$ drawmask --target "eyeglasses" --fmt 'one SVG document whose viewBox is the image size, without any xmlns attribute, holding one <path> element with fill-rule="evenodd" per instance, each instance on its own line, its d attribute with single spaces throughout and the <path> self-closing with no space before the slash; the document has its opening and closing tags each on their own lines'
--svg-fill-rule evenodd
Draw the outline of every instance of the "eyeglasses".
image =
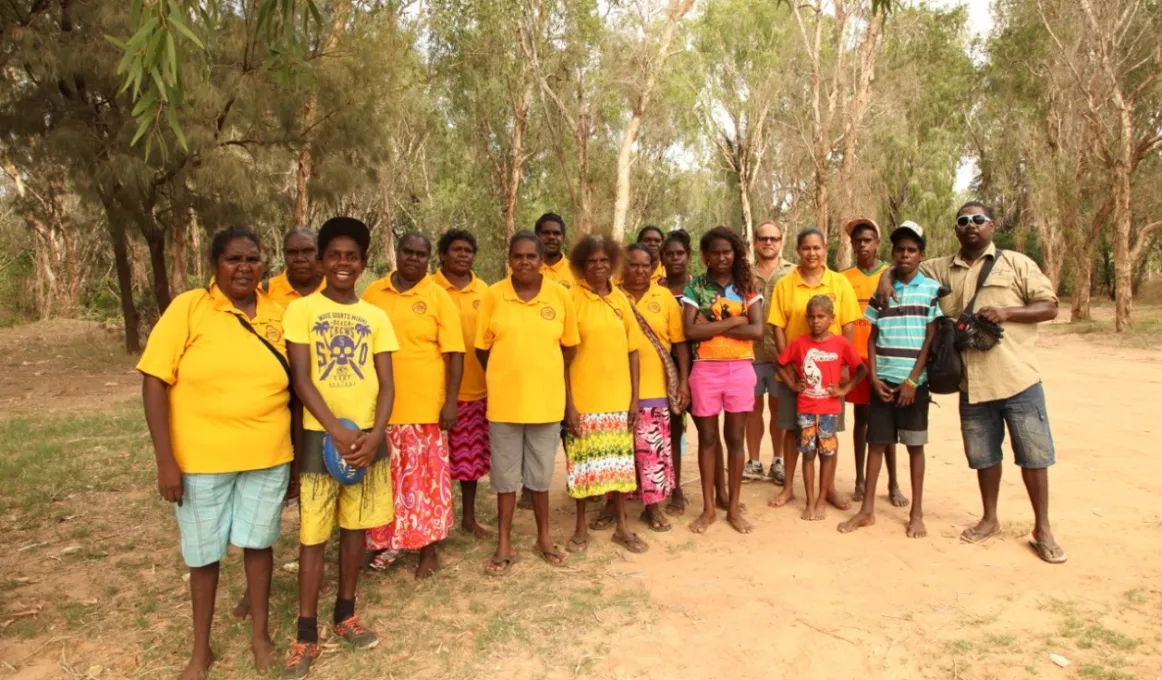
<svg viewBox="0 0 1162 680">
<path fill-rule="evenodd" d="M 775 243 L 781 241 L 783 237 L 758 237 L 756 241 L 763 243 Z"/>
<path fill-rule="evenodd" d="M 966 227 L 971 223 L 980 226 L 991 222 L 992 220 L 986 216 L 981 214 L 975 214 L 973 215 L 962 215 L 957 218 L 956 223 L 957 226 L 962 228 Z"/>
</svg>

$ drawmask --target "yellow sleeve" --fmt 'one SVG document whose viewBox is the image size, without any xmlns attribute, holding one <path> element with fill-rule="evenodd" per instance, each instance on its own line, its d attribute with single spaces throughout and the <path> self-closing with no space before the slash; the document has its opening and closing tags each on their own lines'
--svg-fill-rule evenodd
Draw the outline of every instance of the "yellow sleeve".
<svg viewBox="0 0 1162 680">
<path fill-rule="evenodd" d="M 784 328 L 788 325 L 789 317 L 785 308 L 787 295 L 786 291 L 788 286 L 784 285 L 784 281 L 790 281 L 784 277 L 777 282 L 773 291 L 767 323 L 777 327 Z"/>
<path fill-rule="evenodd" d="M 441 353 L 465 353 L 465 348 L 459 310 L 449 294 L 444 289 L 434 286 L 437 309 L 437 318 L 438 322 L 437 341 Z"/>
<path fill-rule="evenodd" d="M 496 297 L 490 288 L 483 296 L 482 303 L 477 318 L 476 335 L 474 341 L 474 347 L 483 350 L 490 350 L 494 341 L 494 335 L 490 328 L 491 319 L 495 306 L 495 301 Z"/>
<path fill-rule="evenodd" d="M 634 313 L 634 311 L 626 296 L 622 295 L 618 303 L 622 310 L 622 316 L 623 324 L 626 330 L 627 338 L 628 351 L 631 352 L 644 349 L 648 342 Z"/>
<path fill-rule="evenodd" d="M 580 344 L 579 330 L 577 324 L 576 311 L 574 303 L 568 289 L 562 287 L 560 299 L 564 313 L 564 326 L 560 343 L 564 347 L 573 347 Z"/>
<path fill-rule="evenodd" d="M 191 337 L 190 316 L 196 304 L 209 294 L 200 289 L 185 293 L 173 299 L 150 333 L 145 350 L 136 367 L 141 373 L 153 376 L 170 385 L 176 382 L 179 364 Z"/>
<path fill-rule="evenodd" d="M 291 302 L 288 306 L 282 320 L 284 336 L 286 341 L 298 344 L 310 344 L 309 332 L 310 334 L 309 321 L 311 315 L 310 304 L 306 298 L 300 298 Z"/>
<path fill-rule="evenodd" d="M 663 305 L 667 315 L 669 339 L 672 344 L 678 343 L 687 341 L 684 332 L 684 325 L 682 315 L 682 310 L 675 299 L 671 296 L 667 296 L 668 300 Z"/>
<path fill-rule="evenodd" d="M 375 307 L 378 320 L 373 336 L 372 353 L 377 354 L 388 352 L 395 352 L 399 350 L 399 344 L 390 320 L 386 313 L 382 309 Z"/>
<path fill-rule="evenodd" d="M 863 317 L 858 299 L 850 282 L 846 277 L 836 277 L 839 282 L 836 288 L 837 305 L 836 314 L 838 322 L 841 327 L 854 322 Z"/>
</svg>

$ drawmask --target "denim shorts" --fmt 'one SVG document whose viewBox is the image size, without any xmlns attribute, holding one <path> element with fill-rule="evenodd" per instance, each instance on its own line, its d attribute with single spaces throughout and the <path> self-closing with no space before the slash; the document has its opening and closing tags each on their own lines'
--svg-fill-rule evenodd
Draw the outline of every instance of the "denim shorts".
<svg viewBox="0 0 1162 680">
<path fill-rule="evenodd" d="M 281 511 L 290 476 L 290 463 L 272 468 L 228 473 L 183 475 L 183 499 L 181 505 L 175 505 L 183 558 L 189 568 L 203 567 L 219 561 L 225 556 L 229 543 L 245 549 L 268 549 L 279 539 Z"/>
<path fill-rule="evenodd" d="M 969 404 L 966 392 L 961 392 L 959 408 L 963 442 L 970 469 L 980 470 L 1000 464 L 1003 459 L 1002 447 L 1006 426 L 1011 437 L 1014 457 L 1018 466 L 1029 469 L 1047 468 L 1055 463 L 1055 448 L 1050 429 L 1042 384 L 1038 383 L 1015 395 L 1001 400 Z"/>
</svg>

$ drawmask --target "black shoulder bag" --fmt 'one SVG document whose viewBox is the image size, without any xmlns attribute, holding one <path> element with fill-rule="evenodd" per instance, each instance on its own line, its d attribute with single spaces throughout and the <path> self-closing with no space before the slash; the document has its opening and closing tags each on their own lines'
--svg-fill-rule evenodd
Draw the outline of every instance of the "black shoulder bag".
<svg viewBox="0 0 1162 680">
<path fill-rule="evenodd" d="M 935 394 L 950 394 L 959 392 L 964 369 L 961 351 L 970 348 L 977 348 L 973 342 L 983 337 L 981 319 L 977 319 L 973 312 L 976 298 L 1003 251 L 998 249 L 992 258 L 986 259 L 979 274 L 974 294 L 957 319 L 941 315 L 937 320 L 926 369 L 930 391 Z M 1003 331 L 997 326 L 997 340 Z M 995 345 L 996 339 L 986 350 Z"/>
</svg>

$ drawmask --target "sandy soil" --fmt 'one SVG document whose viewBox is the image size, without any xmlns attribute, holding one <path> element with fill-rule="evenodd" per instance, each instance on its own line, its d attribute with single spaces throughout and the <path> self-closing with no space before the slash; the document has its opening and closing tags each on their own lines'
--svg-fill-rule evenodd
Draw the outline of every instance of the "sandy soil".
<svg viewBox="0 0 1162 680">
<path fill-rule="evenodd" d="M 755 533 L 740 537 L 722 520 L 701 537 L 688 532 L 682 519 L 669 534 L 652 534 L 635 522 L 636 530 L 652 544 L 648 555 L 630 555 L 608 544 L 608 534 L 597 534 L 591 552 L 610 557 L 609 565 L 591 574 L 617 588 L 644 588 L 651 604 L 614 636 L 598 629 L 584 635 L 580 649 L 564 650 L 557 666 L 524 659 L 517 644 L 511 659 L 497 660 L 497 674 L 510 677 L 717 678 L 736 680 L 767 678 L 1162 678 L 1162 568 L 1162 515 L 1156 500 L 1162 489 L 1162 457 L 1157 456 L 1158 402 L 1162 395 L 1162 352 L 1096 345 L 1083 337 L 1044 335 L 1039 353 L 1059 460 L 1051 472 L 1053 522 L 1057 537 L 1071 558 L 1063 567 L 1041 563 L 1026 543 L 1033 519 L 1017 468 L 1007 459 L 1001 499 L 1004 534 L 982 545 L 963 545 L 957 536 L 980 512 L 975 476 L 967 469 L 960 443 L 955 400 L 944 397 L 933 410 L 925 504 L 929 538 L 914 540 L 903 535 L 908 510 L 889 507 L 880 488 L 879 524 L 850 535 L 836 533 L 836 524 L 851 514 L 831 509 L 825 522 L 800 521 L 802 497 L 790 507 L 773 511 L 765 503 L 777 488 L 762 482 L 743 486 Z M 132 396 L 131 360 L 117 360 L 91 372 L 90 384 L 58 374 L 60 355 L 46 356 L 45 368 L 6 350 L 4 384 L 10 401 L 0 406 L 6 412 L 31 391 L 36 371 L 50 371 L 64 393 L 50 399 L 51 408 L 70 410 L 91 404 L 93 391 L 107 399 Z M 47 639 L 12 642 L 1 658 L 22 660 L 18 668 L 0 663 L 0 678 L 85 677 L 61 672 L 62 645 Z M 556 491 L 553 495 L 553 537 L 563 546 L 571 526 L 572 502 Z M 849 494 L 854 477 L 849 438 L 842 438 L 838 488 Z M 79 669 L 104 662 L 101 649 L 73 643 L 69 651 Z M 0 338 L 0 347 L 34 346 L 37 332 Z M 695 458 L 688 455 L 686 489 L 698 504 Z M 527 553 L 513 576 L 549 569 Z M 467 560 L 455 570 L 457 579 L 484 579 Z M 531 514 L 518 514 L 521 540 L 532 536 Z M 1074 662 L 1065 670 L 1052 664 L 1049 653 L 1063 654 Z M 1138 640 L 1135 645 L 1107 645 L 1118 634 Z M 445 677 L 434 671 L 417 677 Z"/>
</svg>

